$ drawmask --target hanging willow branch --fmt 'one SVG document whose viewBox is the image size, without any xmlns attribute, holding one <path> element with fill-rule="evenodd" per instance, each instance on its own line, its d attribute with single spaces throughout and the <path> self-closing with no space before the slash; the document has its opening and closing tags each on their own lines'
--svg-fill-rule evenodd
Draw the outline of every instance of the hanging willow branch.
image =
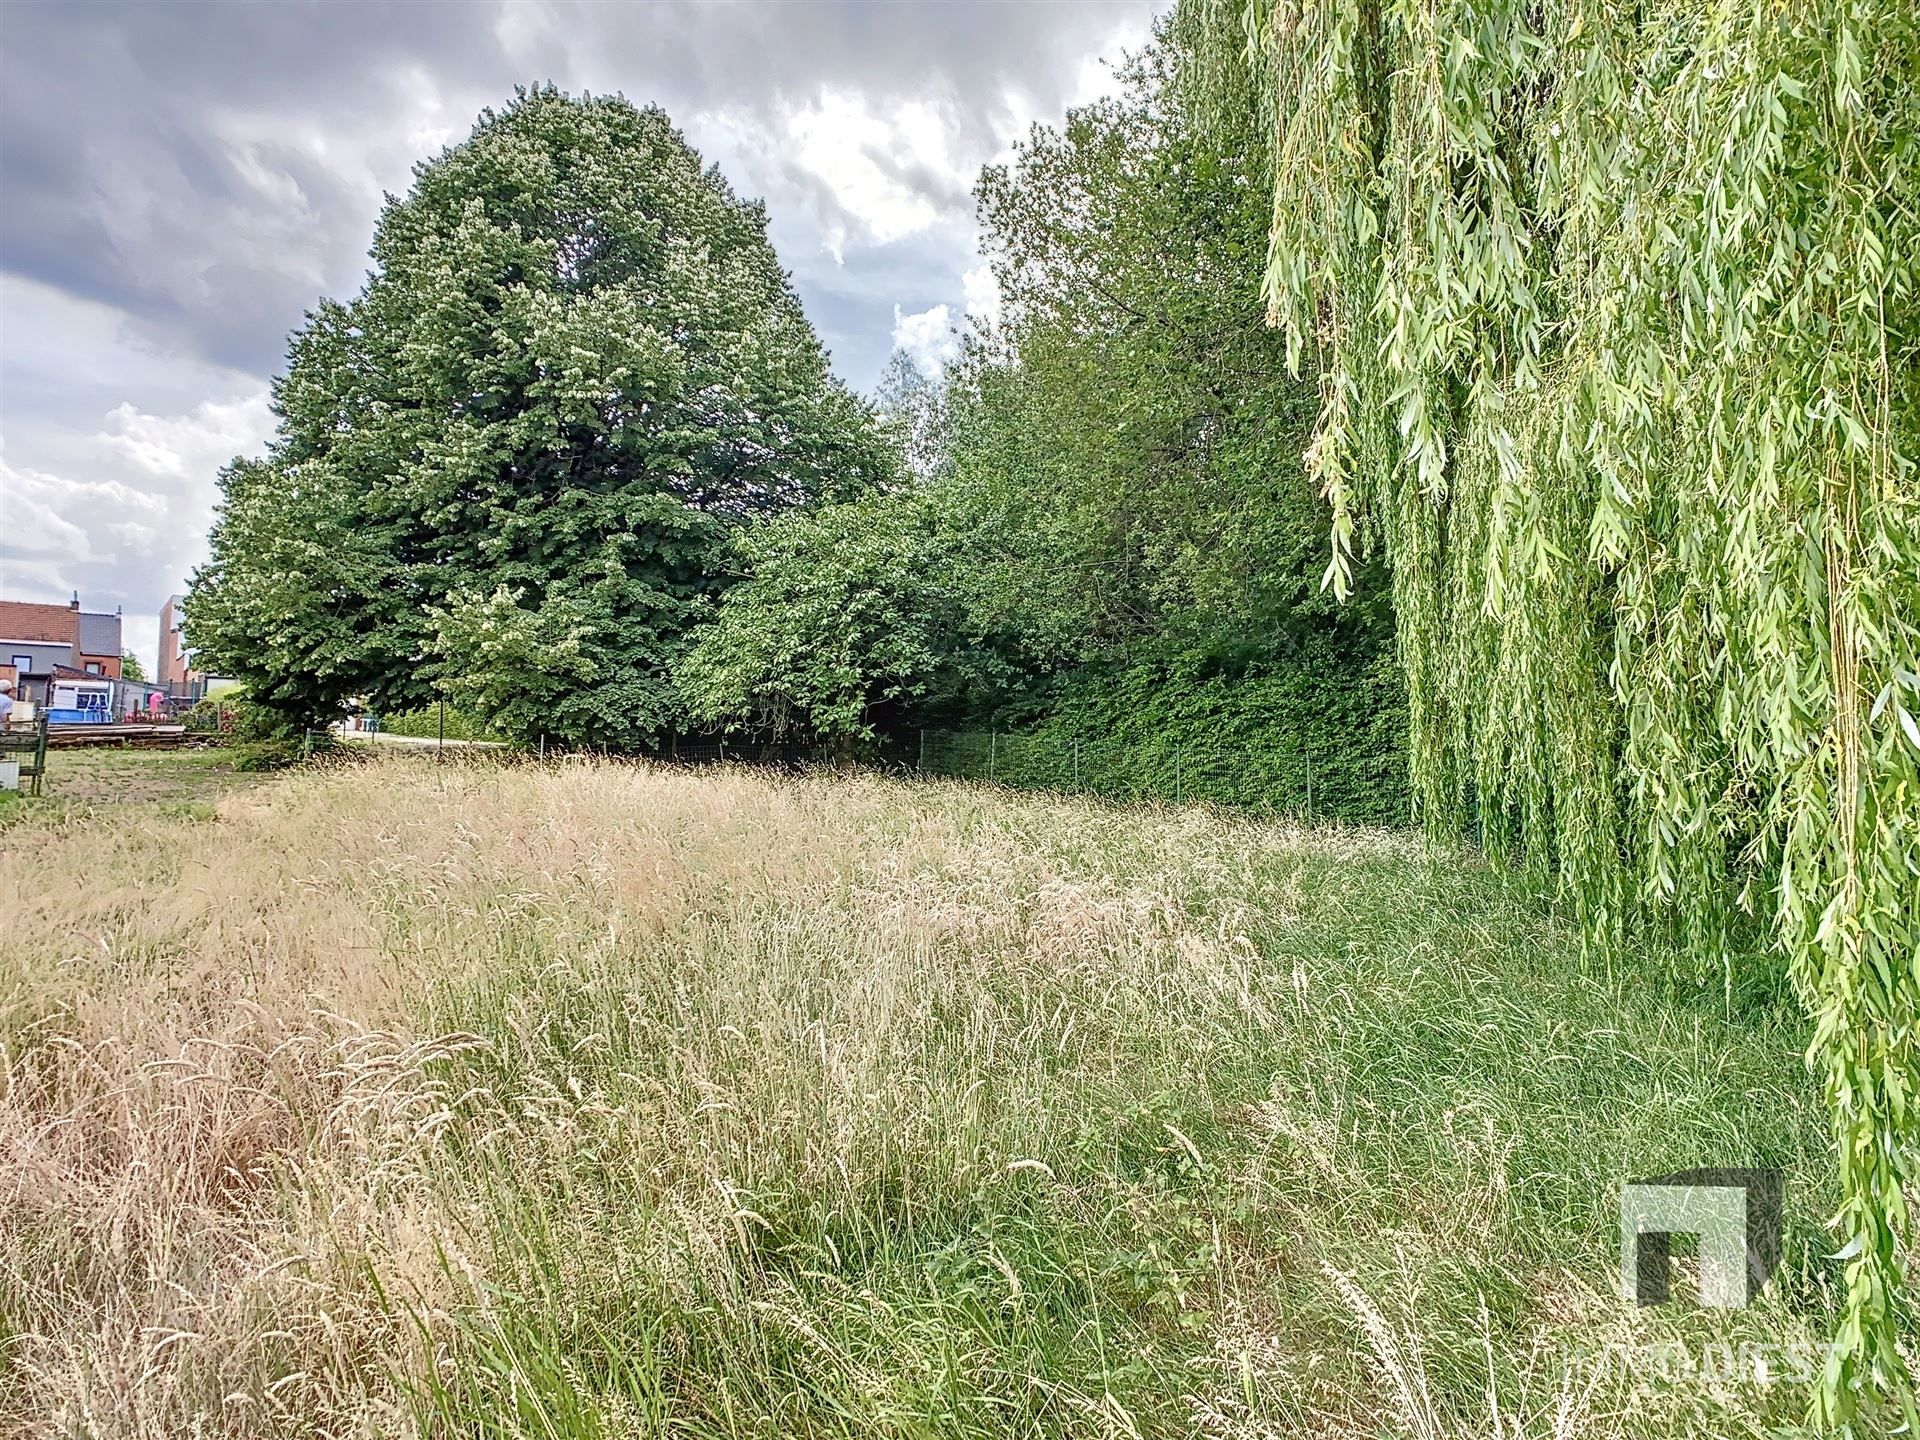
<svg viewBox="0 0 1920 1440">
<path fill-rule="evenodd" d="M 1667 923 L 1719 965 L 1743 913 L 1770 927 L 1809 1009 L 1838 1154 L 1846 1307 L 1819 1402 L 1823 1422 L 1846 1425 L 1866 1392 L 1887 1391 L 1911 1412 L 1911 1384 L 1895 1344 L 1903 1319 L 1897 1248 L 1910 1233 L 1901 1187 L 1915 1179 L 1916 1021 L 1920 1016 L 1920 341 L 1920 9 L 1909 0 L 1529 0 L 1188 0 L 1210 65 L 1252 66 L 1275 126 L 1274 199 L 1267 295 L 1296 363 L 1311 355 L 1324 387 L 1312 464 L 1334 508 L 1331 584 L 1343 588 L 1354 548 L 1382 542 L 1391 561 L 1411 704 L 1414 783 L 1427 823 L 1447 830 L 1475 820 L 1488 845 L 1555 876 L 1595 941 L 1614 944 L 1630 926 Z"/>
</svg>

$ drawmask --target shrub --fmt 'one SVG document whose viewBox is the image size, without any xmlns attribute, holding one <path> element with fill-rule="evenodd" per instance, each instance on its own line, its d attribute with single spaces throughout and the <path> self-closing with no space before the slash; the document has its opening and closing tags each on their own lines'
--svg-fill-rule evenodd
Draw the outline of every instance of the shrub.
<svg viewBox="0 0 1920 1440">
<path fill-rule="evenodd" d="M 390 716 L 379 716 L 379 729 L 385 733 L 412 738 L 438 738 L 441 734 L 441 712 L 436 705 L 423 709 Z M 448 705 L 444 711 L 445 739 L 466 741 L 498 741 L 504 738 L 490 729 L 484 718 Z"/>
</svg>

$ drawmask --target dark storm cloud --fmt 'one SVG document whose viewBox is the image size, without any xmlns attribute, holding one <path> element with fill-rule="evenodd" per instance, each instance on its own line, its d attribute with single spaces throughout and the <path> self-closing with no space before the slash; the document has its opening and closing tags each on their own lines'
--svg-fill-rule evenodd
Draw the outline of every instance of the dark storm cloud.
<svg viewBox="0 0 1920 1440">
<path fill-rule="evenodd" d="M 381 189 L 405 189 L 410 162 L 465 133 L 478 109 L 510 99 L 514 85 L 544 80 L 659 102 L 746 194 L 764 194 L 804 291 L 820 236 L 844 232 L 859 251 L 862 226 L 833 188 L 784 146 L 783 119 L 828 91 L 858 94 L 875 110 L 910 101 L 936 108 L 956 167 L 876 144 L 866 151 L 876 171 L 932 208 L 937 226 L 962 229 L 971 221 L 970 169 L 1013 138 L 1021 113 L 1058 113 L 1088 55 L 1144 7 L 1137 4 L 760 4 L 686 5 L 85 3 L 8 5 L 0 61 L 0 260 L 6 272 L 116 307 L 157 343 L 247 372 L 277 367 L 287 331 L 319 295 L 357 289 Z M 884 347 L 884 322 L 899 296 L 874 294 L 868 315 L 881 337 L 863 344 L 844 333 L 836 349 Z"/>
<path fill-rule="evenodd" d="M 408 58 L 431 54 L 457 72 L 484 66 L 491 44 L 431 20 L 438 7 L 249 6 L 79 4 L 7 7 L 0 75 L 0 259 L 9 273 L 116 306 L 159 339 L 219 363 L 260 370 L 276 363 L 286 331 L 323 287 L 354 283 L 377 192 L 362 177 L 280 137 L 287 133 L 325 134 L 334 116 L 349 154 L 394 111 Z"/>
</svg>

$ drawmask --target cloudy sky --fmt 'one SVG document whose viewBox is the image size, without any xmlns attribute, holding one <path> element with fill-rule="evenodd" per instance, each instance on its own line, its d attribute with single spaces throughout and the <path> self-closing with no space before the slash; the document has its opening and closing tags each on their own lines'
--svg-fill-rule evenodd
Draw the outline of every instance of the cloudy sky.
<svg viewBox="0 0 1920 1440">
<path fill-rule="evenodd" d="M 897 343 L 936 364 L 966 311 L 992 305 L 992 288 L 978 257 L 970 191 L 976 172 L 1028 129 L 1109 87 L 1108 62 L 1146 37 L 1154 0 L 1016 0 L 995 4 L 777 0 L 732 4 L 421 0 L 387 5 L 318 0 L 244 4 L 0 0 L 0 597 L 124 607 L 127 643 L 152 665 L 160 604 L 202 558 L 219 465 L 235 453 L 256 452 L 272 429 L 266 392 L 290 331 L 317 297 L 357 291 L 382 192 L 406 190 L 413 162 L 466 135 L 478 110 L 537 80 L 659 104 L 742 193 L 766 198 L 777 248 L 842 376 L 867 390 Z"/>
</svg>

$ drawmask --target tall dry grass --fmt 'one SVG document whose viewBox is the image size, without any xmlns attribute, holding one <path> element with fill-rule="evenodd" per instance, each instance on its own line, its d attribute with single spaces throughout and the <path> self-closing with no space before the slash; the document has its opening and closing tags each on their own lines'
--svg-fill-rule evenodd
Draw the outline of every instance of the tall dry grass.
<svg viewBox="0 0 1920 1440">
<path fill-rule="evenodd" d="M 1734 1318 L 1632 1311 L 1607 1292 L 1617 1180 L 1732 1145 L 1815 1171 L 1819 1133 L 1778 1012 L 1724 1016 L 1635 976 L 1591 972 L 1532 900 L 1497 879 L 1390 834 L 1286 829 L 1197 810 L 1144 812 L 974 788 L 584 763 L 464 768 L 405 757 L 299 774 L 221 802 L 215 817 L 14 827 L 0 835 L 0 887 L 15 917 L 0 958 L 0 1409 L 23 1432 L 86 1435 L 1649 1435 L 1765 1433 L 1798 1405 L 1794 1387 L 1735 1375 L 1670 1382 L 1579 1360 L 1603 1344 L 1803 1339 L 1818 1331 L 1824 1280 L 1805 1248 L 1765 1307 Z"/>
</svg>

